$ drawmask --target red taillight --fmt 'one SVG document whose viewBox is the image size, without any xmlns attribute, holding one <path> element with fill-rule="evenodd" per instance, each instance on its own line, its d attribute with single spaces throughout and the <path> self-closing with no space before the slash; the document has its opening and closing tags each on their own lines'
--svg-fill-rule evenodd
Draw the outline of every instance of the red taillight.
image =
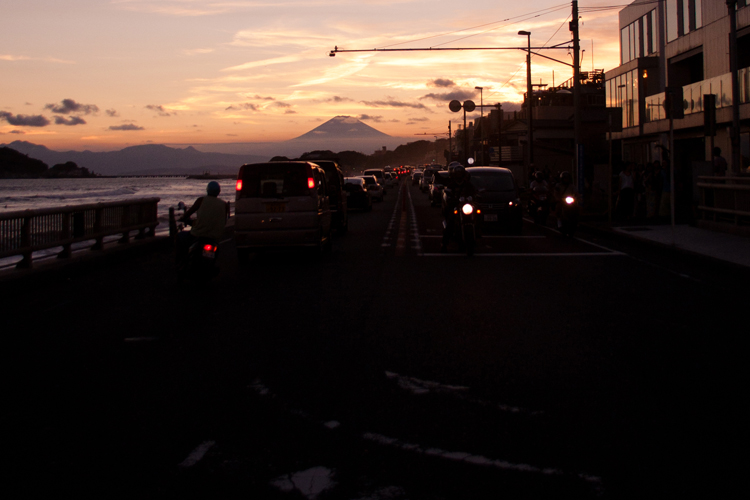
<svg viewBox="0 0 750 500">
<path fill-rule="evenodd" d="M 310 189 L 314 189 L 315 187 L 315 181 L 313 177 L 309 177 L 307 181 L 309 190 Z"/>
<path fill-rule="evenodd" d="M 241 191 L 242 189 L 242 180 L 240 179 L 239 178 L 236 182 L 236 191 Z"/>
<path fill-rule="evenodd" d="M 204 251 L 212 252 L 216 251 L 216 247 L 210 244 L 206 244 L 203 248 Z"/>
</svg>

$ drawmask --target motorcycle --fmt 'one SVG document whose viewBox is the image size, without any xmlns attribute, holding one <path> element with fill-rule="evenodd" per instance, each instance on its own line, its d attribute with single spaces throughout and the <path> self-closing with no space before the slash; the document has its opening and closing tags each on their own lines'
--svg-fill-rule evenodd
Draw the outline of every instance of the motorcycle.
<svg viewBox="0 0 750 500">
<path fill-rule="evenodd" d="M 186 255 L 179 260 L 177 266 L 179 280 L 188 279 L 196 283 L 206 283 L 219 273 L 218 261 L 219 249 L 218 242 L 212 238 L 200 237 L 190 244 Z M 183 216 L 178 219 L 177 231 L 178 245 L 180 237 L 179 234 L 186 230 L 186 226 L 191 226 L 193 221 Z M 185 209 L 185 205 L 181 202 L 178 208 Z"/>
<path fill-rule="evenodd" d="M 574 195 L 568 194 L 559 202 L 562 204 L 561 211 L 561 224 L 559 228 L 560 233 L 564 236 L 573 236 L 577 228 L 579 216 L 579 204 L 578 195 Z"/>
<path fill-rule="evenodd" d="M 476 219 L 477 209 L 473 201 L 473 197 L 459 197 L 458 204 L 453 210 L 453 214 L 455 218 L 454 225 L 454 236 L 458 238 L 466 252 L 467 256 L 472 256 L 475 252 L 477 235 L 476 226 Z"/>
<path fill-rule="evenodd" d="M 531 197 L 528 204 L 528 211 L 530 216 L 534 218 L 534 223 L 538 225 L 544 225 L 549 214 L 548 190 L 543 188 L 534 188 L 531 193 Z"/>
</svg>

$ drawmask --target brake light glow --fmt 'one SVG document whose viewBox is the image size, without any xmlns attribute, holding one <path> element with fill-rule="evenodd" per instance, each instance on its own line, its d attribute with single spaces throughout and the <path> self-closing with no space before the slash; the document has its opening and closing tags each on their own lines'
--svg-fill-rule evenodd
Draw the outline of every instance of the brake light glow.
<svg viewBox="0 0 750 500">
<path fill-rule="evenodd" d="M 315 181 L 313 177 L 309 177 L 307 181 L 308 187 L 310 189 L 314 189 L 315 187 Z"/>
<path fill-rule="evenodd" d="M 204 251 L 213 252 L 216 250 L 216 247 L 210 244 L 206 244 L 203 248 Z"/>
<path fill-rule="evenodd" d="M 242 184 L 242 179 L 238 179 L 236 182 L 236 191 L 241 191 L 243 183 Z"/>
</svg>

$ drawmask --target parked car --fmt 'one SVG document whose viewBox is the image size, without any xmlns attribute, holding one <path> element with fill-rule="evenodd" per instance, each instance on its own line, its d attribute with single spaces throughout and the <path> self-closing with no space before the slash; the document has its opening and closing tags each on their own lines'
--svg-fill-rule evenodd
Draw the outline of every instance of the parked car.
<svg viewBox="0 0 750 500">
<path fill-rule="evenodd" d="M 469 167 L 465 169 L 470 175 L 470 180 L 477 192 L 477 208 L 481 210 L 483 227 L 488 228 L 494 227 L 507 230 L 514 234 L 522 234 L 522 208 L 517 184 L 511 171 L 506 168 L 481 166 L 483 167 Z"/>
<path fill-rule="evenodd" d="M 311 247 L 329 251 L 331 244 L 331 212 L 325 171 L 316 164 L 309 162 L 283 161 L 242 165 L 239 170 L 236 187 L 235 210 L 235 242 L 239 258 L 245 258 L 250 251 L 270 248 L 289 247 Z"/>
<path fill-rule="evenodd" d="M 384 198 L 384 189 L 382 185 L 378 182 L 375 176 L 371 175 L 358 176 L 364 180 L 368 192 L 371 196 L 373 200 L 374 199 L 382 202 Z"/>
<path fill-rule="evenodd" d="M 368 211 L 372 209 L 372 197 L 366 186 L 364 178 L 359 177 L 346 177 L 344 180 L 344 187 L 348 201 L 348 210 L 357 209 Z"/>
<path fill-rule="evenodd" d="M 363 172 L 364 176 L 370 175 L 375 177 L 377 181 L 383 189 L 383 194 L 386 194 L 387 190 L 387 186 L 384 169 L 368 169 Z"/>
</svg>

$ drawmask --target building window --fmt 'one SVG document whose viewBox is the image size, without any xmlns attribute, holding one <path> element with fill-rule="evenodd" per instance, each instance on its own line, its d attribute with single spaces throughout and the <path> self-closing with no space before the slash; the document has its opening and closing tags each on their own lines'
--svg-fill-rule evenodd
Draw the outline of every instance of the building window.
<svg viewBox="0 0 750 500">
<path fill-rule="evenodd" d="M 679 30 L 678 5 L 678 0 L 667 0 L 665 4 L 666 9 L 667 41 L 670 42 L 676 40 L 680 34 Z"/>
<path fill-rule="evenodd" d="M 694 8 L 695 24 L 695 28 L 697 29 L 702 27 L 702 0 L 694 0 Z"/>
<path fill-rule="evenodd" d="M 656 16 L 654 10 L 625 27 L 621 31 L 621 65 L 630 61 L 656 52 L 657 35 L 656 26 Z"/>
<path fill-rule="evenodd" d="M 667 42 L 673 41 L 679 37 L 685 35 L 702 27 L 702 0 L 666 0 L 667 36 Z"/>
<path fill-rule="evenodd" d="M 621 30 L 621 63 L 624 64 L 631 60 L 630 53 L 630 43 L 629 30 L 627 26 Z"/>
<path fill-rule="evenodd" d="M 642 38 L 641 33 L 641 24 L 640 19 L 635 21 L 632 25 L 633 31 L 633 36 L 631 37 L 631 41 L 633 49 L 631 52 L 634 54 L 634 58 L 638 58 L 642 57 L 642 47 L 641 42 Z"/>
</svg>

